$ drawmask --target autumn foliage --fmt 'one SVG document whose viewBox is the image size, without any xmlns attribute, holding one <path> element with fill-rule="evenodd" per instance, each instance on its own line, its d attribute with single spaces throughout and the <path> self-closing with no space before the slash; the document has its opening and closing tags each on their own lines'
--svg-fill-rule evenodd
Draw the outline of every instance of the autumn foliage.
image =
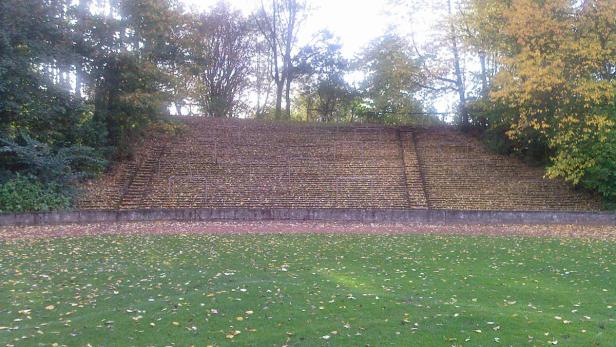
<svg viewBox="0 0 616 347">
<path fill-rule="evenodd" d="M 616 197 L 616 1 L 583 1 L 580 5 L 564 0 L 545 1 L 525 0 L 516 0 L 507 5 L 497 1 L 473 1 L 476 11 L 474 26 L 477 31 L 490 39 L 484 47 L 499 57 L 500 69 L 493 79 L 489 96 L 496 106 L 506 110 L 493 119 L 492 127 L 507 126 L 507 137 L 523 147 L 525 142 L 538 141 L 545 143 L 550 150 L 550 163 L 546 175 L 551 178 L 562 178 L 574 184 L 597 190 L 610 200 Z M 495 25 L 487 25 L 490 21 Z"/>
</svg>

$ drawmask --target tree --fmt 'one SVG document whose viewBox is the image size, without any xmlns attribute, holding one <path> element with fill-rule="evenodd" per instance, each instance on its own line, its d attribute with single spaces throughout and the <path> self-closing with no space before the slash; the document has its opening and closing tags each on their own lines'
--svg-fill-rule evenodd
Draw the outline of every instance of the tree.
<svg viewBox="0 0 616 347">
<path fill-rule="evenodd" d="M 415 58 L 408 42 L 400 36 L 389 33 L 371 42 L 362 54 L 357 63 L 366 76 L 361 87 L 365 101 L 369 107 L 369 118 L 378 121 L 396 121 L 423 111 L 423 107 L 416 97 L 424 83 L 424 78 L 419 60 Z"/>
<path fill-rule="evenodd" d="M 263 35 L 254 35 L 254 51 L 250 75 L 252 78 L 251 89 L 256 93 L 256 103 L 254 107 L 254 113 L 256 118 L 264 118 L 271 108 L 272 81 L 271 72 L 273 68 L 273 64 L 270 55 L 269 46 Z"/>
<path fill-rule="evenodd" d="M 616 175 L 614 169 L 616 155 L 616 2 L 587 0 L 578 5 L 566 0 L 543 1 L 527 0 L 517 0 L 508 5 L 494 8 L 499 11 L 492 18 L 502 18 L 502 29 L 495 38 L 496 43 L 489 47 L 500 56 L 501 68 L 493 79 L 490 96 L 493 102 L 511 110 L 495 120 L 493 126 L 504 124 L 509 128 L 507 136 L 518 143 L 528 138 L 530 134 L 550 147 L 551 162 L 546 175 L 552 178 L 561 177 L 568 181 L 597 190 L 610 199 L 616 199 Z M 484 32 L 485 26 L 475 25 L 475 31 Z"/>
<path fill-rule="evenodd" d="M 53 172 L 56 160 L 78 148 L 97 162 L 103 154 L 109 157 L 126 155 L 132 139 L 142 133 L 146 127 L 165 115 L 171 99 L 169 89 L 171 83 L 170 66 L 183 55 L 175 37 L 183 25 L 180 10 L 172 0 L 100 0 L 95 3 L 88 0 L 27 0 L 23 1 L 7 0 L 0 3 L 0 139 L 6 144 L 0 155 L 0 184 L 7 181 L 23 182 L 17 176 L 24 173 L 44 185 L 67 188 L 62 182 L 52 182 L 46 175 Z M 20 156 L 20 151 L 7 149 L 25 148 L 31 144 L 34 149 L 46 149 L 46 153 L 59 154 L 50 160 L 35 160 L 38 156 Z M 99 168 L 87 167 L 84 172 L 95 173 Z M 34 164 L 41 166 L 36 171 L 28 169 Z M 54 181 L 64 181 L 56 175 Z"/>
<path fill-rule="evenodd" d="M 249 75 L 254 48 L 251 29 L 247 20 L 238 11 L 231 11 L 225 3 L 219 3 L 211 12 L 200 17 L 195 29 L 191 47 L 191 55 L 195 58 L 193 70 L 197 73 L 197 99 L 207 115 L 214 117 L 232 117 L 238 105 L 241 95 L 249 86 Z"/>
<path fill-rule="evenodd" d="M 402 11 L 412 39 L 411 43 L 415 54 L 418 58 L 426 81 L 422 84 L 424 91 L 435 97 L 440 96 L 444 93 L 455 93 L 457 98 L 459 119 L 462 127 L 467 128 L 470 122 L 468 107 L 469 94 L 468 77 L 469 72 L 466 66 L 466 62 L 470 57 L 464 46 L 462 27 L 460 28 L 458 19 L 464 6 L 465 0 L 440 0 L 436 1 L 414 0 L 390 0 L 394 5 L 405 7 L 407 11 Z M 428 8 L 429 13 L 437 19 L 431 25 L 431 29 L 415 23 L 421 22 L 420 16 L 425 13 Z M 416 42 L 417 36 L 423 36 L 426 42 Z M 416 26 L 421 27 L 421 31 L 417 32 Z"/>
<path fill-rule="evenodd" d="M 89 75 L 91 95 L 86 96 L 95 104 L 94 121 L 103 127 L 100 132 L 102 145 L 112 148 L 111 154 L 121 157 L 130 156 L 130 144 L 151 124 L 159 121 L 169 113 L 168 108 L 174 98 L 169 88 L 173 85 L 173 64 L 182 54 L 182 49 L 178 46 L 182 41 L 177 38 L 183 17 L 179 15 L 179 9 L 171 0 L 113 0 L 108 13 L 100 14 L 90 14 L 92 23 L 84 34 L 89 39 L 85 42 L 90 48 L 90 53 L 86 58 L 90 67 Z"/>
<path fill-rule="evenodd" d="M 294 0 L 272 0 L 271 7 L 267 8 L 264 2 L 261 3 L 261 9 L 256 15 L 256 22 L 259 30 L 268 43 L 272 65 L 272 78 L 275 84 L 276 89 L 275 118 L 278 119 L 282 118 L 282 99 L 284 94 L 286 104 L 285 117 L 289 118 L 291 114 L 291 86 L 295 77 L 294 72 L 295 68 L 293 64 L 294 51 L 297 45 L 297 37 L 302 19 L 302 13 L 306 8 L 305 2 Z"/>
<path fill-rule="evenodd" d="M 455 80 L 451 81 L 457 91 L 459 100 L 459 111 L 463 127 L 468 127 L 469 123 L 469 117 L 466 102 L 466 88 L 461 63 L 459 43 L 459 34 L 455 27 L 453 19 L 452 2 L 451 0 L 447 0 L 447 5 L 449 20 L 449 39 L 451 43 L 451 51 L 453 58 L 453 63 Z"/>
<path fill-rule="evenodd" d="M 501 40 L 504 23 L 503 13 L 506 6 L 506 2 L 495 0 L 467 0 L 465 4 L 458 7 L 458 14 L 454 19 L 460 33 L 462 41 L 467 48 L 468 53 L 478 56 L 480 69 L 479 74 L 479 83 L 475 83 L 480 86 L 478 95 L 480 99 L 485 99 L 489 97 L 490 82 L 499 69 L 499 55 L 503 48 L 510 43 Z"/>
<path fill-rule="evenodd" d="M 331 33 L 324 31 L 319 34 L 313 43 L 302 48 L 296 57 L 295 68 L 297 78 L 302 87 L 301 99 L 306 110 L 306 119 L 324 122 L 337 121 L 350 117 L 351 105 L 356 96 L 353 89 L 345 80 L 345 75 L 350 69 L 350 62 L 342 56 L 340 43 Z"/>
<path fill-rule="evenodd" d="M 0 2 L 0 137 L 16 139 L 21 133 L 25 133 L 40 141 L 58 146 L 88 143 L 88 137 L 84 136 L 85 129 L 91 126 L 89 109 L 80 98 L 74 97 L 67 86 L 67 72 L 71 70 L 71 65 L 76 54 L 73 48 L 65 3 L 59 1 L 41 2 L 36 0 L 16 1 Z"/>
</svg>

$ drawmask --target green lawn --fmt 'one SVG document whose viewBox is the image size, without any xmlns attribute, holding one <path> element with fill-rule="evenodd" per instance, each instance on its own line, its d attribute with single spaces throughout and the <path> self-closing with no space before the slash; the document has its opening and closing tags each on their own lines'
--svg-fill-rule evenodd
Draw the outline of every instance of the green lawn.
<svg viewBox="0 0 616 347">
<path fill-rule="evenodd" d="M 30 241 L 0 242 L 0 345 L 45 345 L 92 346 L 239 345 L 272 346 L 359 345 L 468 346 L 519 345 L 614 346 L 616 339 L 616 244 L 605 241 L 522 238 L 360 235 L 278 235 L 202 236 L 98 237 Z"/>
</svg>

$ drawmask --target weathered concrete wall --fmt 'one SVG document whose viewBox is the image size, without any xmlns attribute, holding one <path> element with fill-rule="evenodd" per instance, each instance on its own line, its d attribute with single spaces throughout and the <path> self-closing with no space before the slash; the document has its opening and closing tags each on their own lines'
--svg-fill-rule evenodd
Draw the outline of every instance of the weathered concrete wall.
<svg viewBox="0 0 616 347">
<path fill-rule="evenodd" d="M 214 208 L 212 209 L 175 209 L 120 211 L 84 211 L 8 214 L 0 214 L 0 226 L 19 225 L 46 225 L 78 223 L 157 221 L 265 221 L 269 220 L 288 221 L 331 221 L 354 222 L 456 224 L 564 224 L 587 225 L 616 225 L 616 213 L 556 212 L 521 212 L 434 210 L 420 209 L 416 210 L 368 209 L 258 209 L 236 208 Z"/>
</svg>

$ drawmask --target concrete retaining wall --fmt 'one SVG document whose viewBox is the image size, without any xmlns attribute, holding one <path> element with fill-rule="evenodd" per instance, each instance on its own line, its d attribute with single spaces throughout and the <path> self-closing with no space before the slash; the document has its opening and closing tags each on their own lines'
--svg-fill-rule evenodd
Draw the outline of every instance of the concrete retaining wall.
<svg viewBox="0 0 616 347">
<path fill-rule="evenodd" d="M 265 221 L 269 220 L 288 221 L 322 221 L 406 223 L 461 224 L 564 224 L 587 225 L 616 225 L 616 213 L 554 212 L 513 212 L 491 211 L 424 210 L 360 209 L 277 209 L 213 208 L 211 209 L 176 209 L 117 211 L 82 211 L 14 214 L 0 214 L 0 226 L 19 225 L 45 225 L 79 223 L 155 221 Z"/>
</svg>

